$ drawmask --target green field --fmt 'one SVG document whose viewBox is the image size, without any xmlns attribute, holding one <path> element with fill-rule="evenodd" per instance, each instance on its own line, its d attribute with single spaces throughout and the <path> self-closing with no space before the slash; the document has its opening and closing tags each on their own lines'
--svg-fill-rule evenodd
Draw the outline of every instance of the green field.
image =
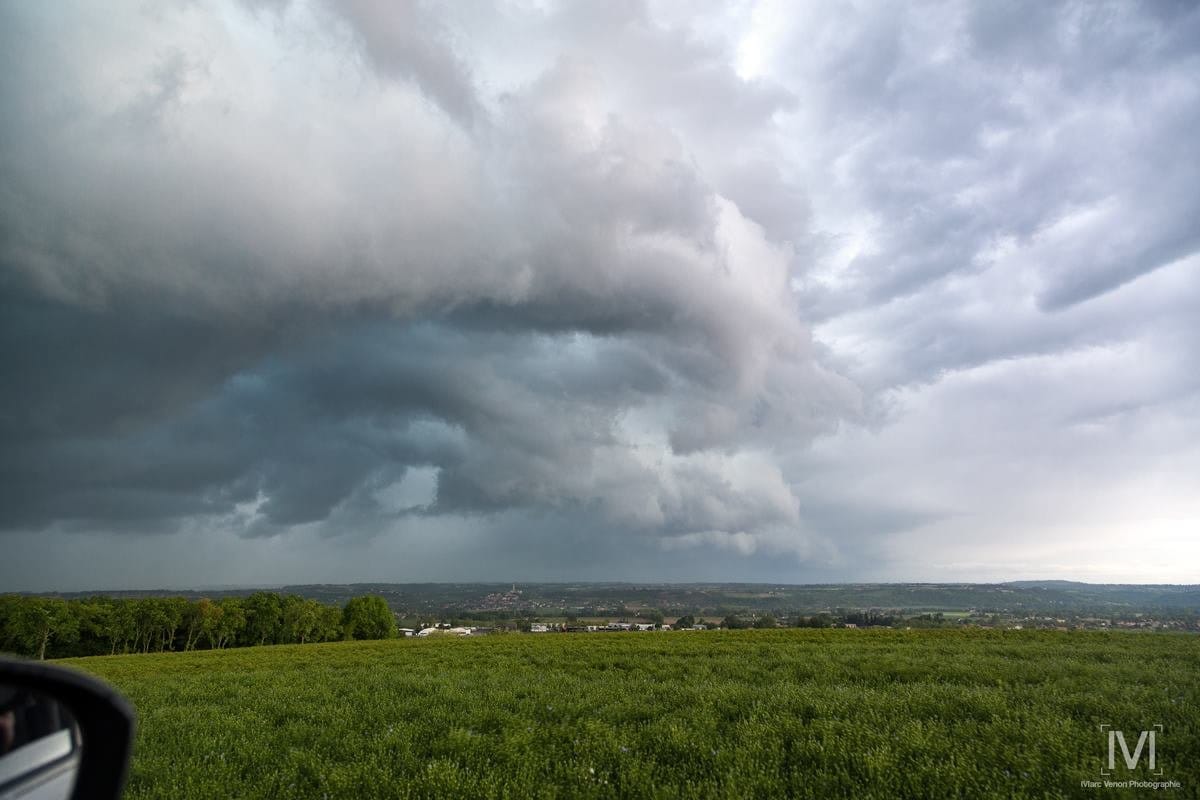
<svg viewBox="0 0 1200 800">
<path fill-rule="evenodd" d="M 125 692 L 139 712 L 139 730 L 128 798 L 295 797 L 840 797 L 871 798 L 1124 796 L 1119 790 L 1081 788 L 1081 780 L 1099 778 L 1108 750 L 1101 722 L 1124 730 L 1132 747 L 1140 730 L 1164 724 L 1157 748 L 1158 765 L 1183 788 L 1160 796 L 1200 797 L 1200 639 L 1194 636 L 975 630 L 782 630 L 687 633 L 590 634 L 339 643 L 76 659 L 65 662 L 104 677 Z M 1145 757 L 1136 772 L 1127 772 L 1118 751 L 1118 777 L 1146 778 Z"/>
</svg>

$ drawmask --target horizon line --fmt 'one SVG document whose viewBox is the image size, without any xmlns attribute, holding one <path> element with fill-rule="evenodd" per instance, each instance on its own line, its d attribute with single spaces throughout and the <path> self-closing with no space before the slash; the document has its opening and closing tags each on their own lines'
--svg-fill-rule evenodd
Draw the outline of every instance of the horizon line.
<svg viewBox="0 0 1200 800">
<path fill-rule="evenodd" d="M 692 586 L 745 586 L 802 588 L 813 587 L 896 586 L 957 586 L 964 587 L 1009 586 L 1024 584 L 1066 584 L 1080 586 L 1102 586 L 1200 588 L 1200 583 L 1142 582 L 1096 582 L 1054 578 L 1034 579 L 1017 578 L 1001 581 L 941 581 L 919 580 L 875 581 L 843 581 L 790 583 L 775 581 L 715 581 L 709 580 L 687 581 L 638 581 L 616 580 L 556 581 L 541 580 L 537 581 L 491 580 L 481 581 L 384 581 L 374 580 L 253 584 L 229 584 L 159 587 L 20 590 L 2 593 L 20 595 L 72 595 L 87 594 L 98 595 L 115 592 L 149 593 L 218 591 L 222 592 L 267 591 L 311 587 L 402 586 L 501 586 L 505 585 L 546 586 L 616 586 L 639 587 Z"/>
</svg>

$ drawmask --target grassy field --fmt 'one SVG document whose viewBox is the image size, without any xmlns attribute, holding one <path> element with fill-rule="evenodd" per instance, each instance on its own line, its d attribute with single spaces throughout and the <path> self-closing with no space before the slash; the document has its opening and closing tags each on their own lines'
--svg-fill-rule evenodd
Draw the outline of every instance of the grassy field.
<svg viewBox="0 0 1200 800">
<path fill-rule="evenodd" d="M 1163 796 L 1200 797 L 1200 639 L 1190 636 L 974 630 L 782 630 L 725 632 L 553 635 L 276 646 L 225 651 L 87 658 L 65 662 L 108 679 L 130 697 L 141 718 L 128 798 L 574 797 L 1034 797 L 1123 796 L 1124 791 L 1082 788 L 1081 780 L 1099 779 L 1108 749 L 1101 722 L 1123 729 L 1132 748 L 1139 731 L 1163 723 L 1156 754 L 1165 777 L 1183 785 Z M 1145 763 L 1130 774 L 1117 752 L 1118 778 L 1146 778 Z"/>
</svg>

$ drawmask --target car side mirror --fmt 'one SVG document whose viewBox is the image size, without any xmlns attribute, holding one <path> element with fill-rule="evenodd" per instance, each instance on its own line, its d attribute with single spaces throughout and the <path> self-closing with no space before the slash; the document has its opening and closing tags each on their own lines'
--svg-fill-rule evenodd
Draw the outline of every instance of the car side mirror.
<svg viewBox="0 0 1200 800">
<path fill-rule="evenodd" d="M 83 673 L 42 663 L 2 658 L 0 662 L 0 800 L 58 800 L 77 799 L 118 800 L 123 789 L 131 751 L 135 716 L 129 703 L 108 685 Z"/>
</svg>

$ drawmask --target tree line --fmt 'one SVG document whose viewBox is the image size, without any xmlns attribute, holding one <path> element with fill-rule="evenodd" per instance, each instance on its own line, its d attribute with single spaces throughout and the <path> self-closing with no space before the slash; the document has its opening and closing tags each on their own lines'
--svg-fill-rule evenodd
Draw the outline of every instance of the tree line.
<svg viewBox="0 0 1200 800">
<path fill-rule="evenodd" d="M 182 597 L 156 597 L 125 599 L 102 597 L 66 600 L 60 598 L 17 595 L 0 595 L 0 650 L 40 659 L 79 656 L 215 649 L 270 644 L 322 642 L 355 639 L 380 639 L 396 636 L 395 618 L 383 597 L 368 595 L 349 599 L 344 606 L 325 605 L 305 597 L 263 591 L 244 597 L 190 600 Z"/>
</svg>

